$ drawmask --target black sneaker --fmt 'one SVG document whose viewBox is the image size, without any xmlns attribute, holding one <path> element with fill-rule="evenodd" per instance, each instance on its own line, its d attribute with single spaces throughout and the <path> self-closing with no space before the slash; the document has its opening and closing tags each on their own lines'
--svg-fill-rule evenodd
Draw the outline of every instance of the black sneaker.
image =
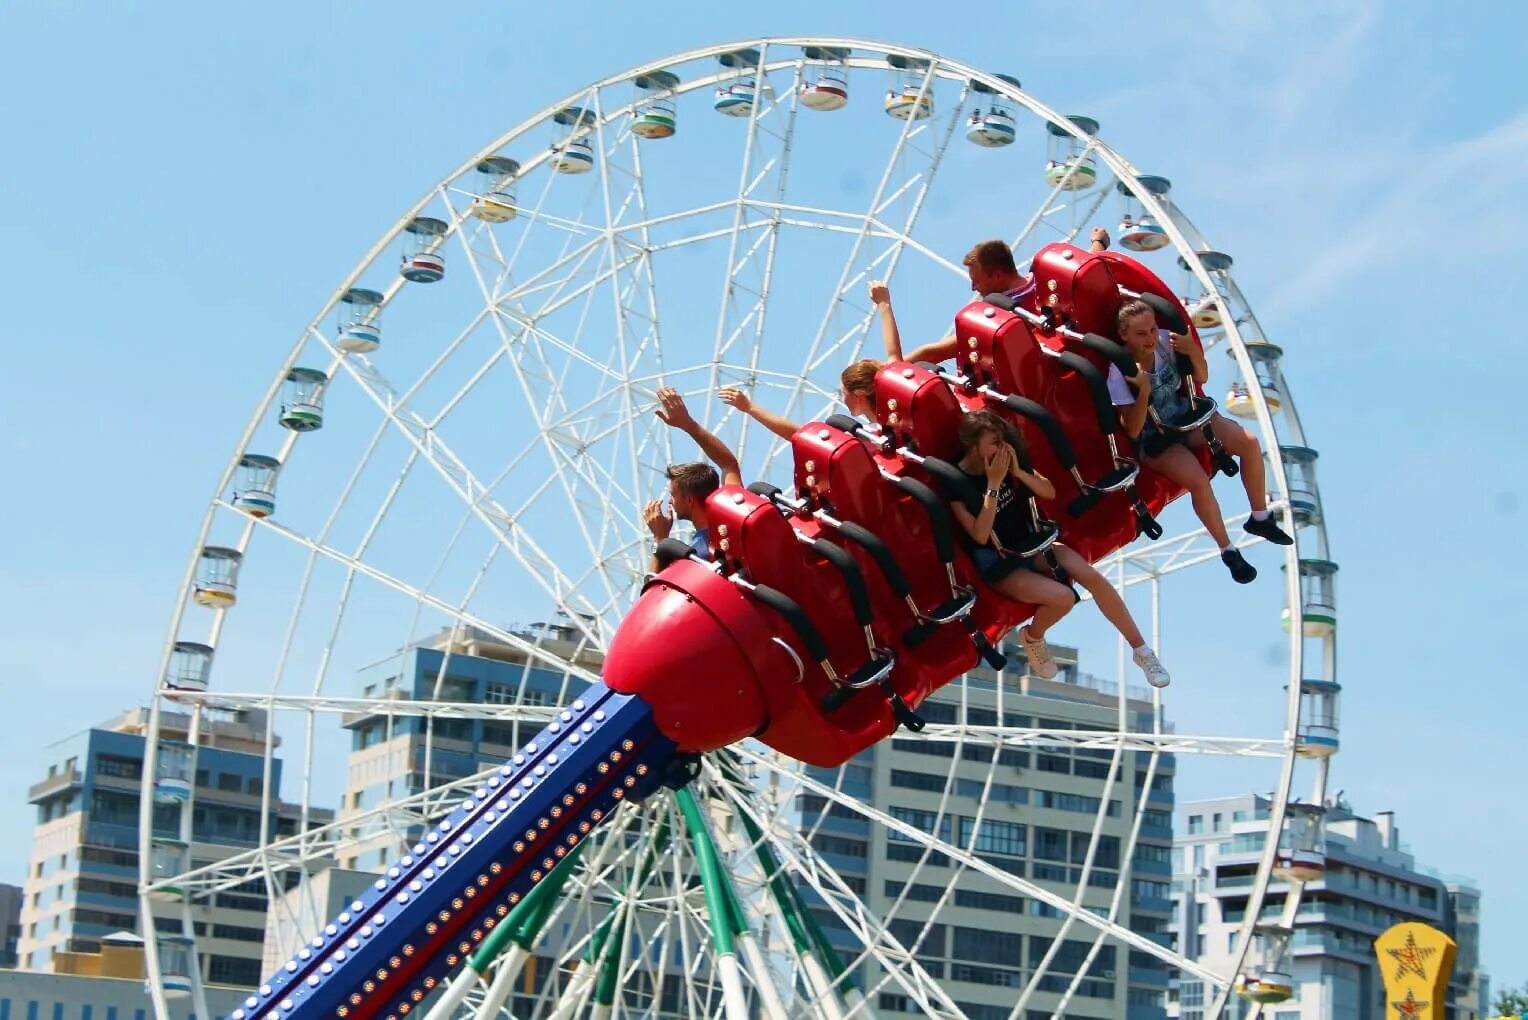
<svg viewBox="0 0 1528 1020">
<path fill-rule="evenodd" d="M 1269 515 L 1261 520 L 1250 518 L 1244 525 L 1244 530 L 1250 534 L 1264 539 L 1276 545 L 1285 546 L 1294 544 L 1294 539 L 1282 530 L 1273 515 Z"/>
<path fill-rule="evenodd" d="M 1244 559 L 1239 550 L 1233 548 L 1222 551 L 1221 556 L 1222 562 L 1227 566 L 1234 581 L 1240 584 L 1247 584 L 1255 580 L 1257 573 L 1256 569 Z"/>
</svg>

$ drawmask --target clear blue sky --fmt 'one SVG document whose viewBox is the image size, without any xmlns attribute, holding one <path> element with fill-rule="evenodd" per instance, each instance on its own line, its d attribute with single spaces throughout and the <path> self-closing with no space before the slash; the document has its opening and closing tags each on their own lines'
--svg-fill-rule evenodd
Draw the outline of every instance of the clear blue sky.
<svg viewBox="0 0 1528 1020">
<path fill-rule="evenodd" d="M 942 21 L 927 4 L 613 5 L 364 5 L 251 4 L 58 3 L 10 4 L 0 18 L 6 58 L 0 66 L 0 182 L 8 244 L 0 287 L 5 473 L 0 489 L 0 683 L 10 696 L 0 767 L 0 817 L 17 836 L 0 848 L 0 881 L 21 881 L 31 816 L 24 790 L 41 773 L 44 745 L 142 700 L 157 663 L 168 613 L 206 495 L 289 340 L 381 230 L 448 168 L 535 109 L 601 75 L 690 46 L 763 34 L 855 35 L 915 45 L 1018 76 L 1045 102 L 1099 115 L 1106 138 L 1145 170 L 1166 173 L 1199 227 L 1237 257 L 1237 275 L 1272 338 L 1286 347 L 1303 419 L 1321 453 L 1322 483 L 1340 577 L 1344 745 L 1333 779 L 1361 812 L 1391 809 L 1420 860 L 1484 884 L 1485 958 L 1497 984 L 1528 979 L 1520 920 L 1528 911 L 1516 849 L 1526 844 L 1519 743 L 1528 703 L 1515 633 L 1528 615 L 1528 486 L 1520 444 L 1522 401 L 1498 383 L 1521 357 L 1523 238 L 1528 232 L 1528 84 L 1520 70 L 1528 10 L 1516 5 L 1021 5 L 962 10 Z"/>
</svg>

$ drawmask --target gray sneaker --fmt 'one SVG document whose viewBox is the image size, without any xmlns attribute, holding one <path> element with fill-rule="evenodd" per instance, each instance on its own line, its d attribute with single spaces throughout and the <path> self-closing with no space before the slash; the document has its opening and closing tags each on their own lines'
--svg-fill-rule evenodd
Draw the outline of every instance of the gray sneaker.
<svg viewBox="0 0 1528 1020">
<path fill-rule="evenodd" d="M 1164 688 L 1170 684 L 1170 675 L 1160 661 L 1157 655 L 1149 647 L 1133 653 L 1133 661 L 1143 672 L 1149 684 L 1155 688 Z"/>
</svg>

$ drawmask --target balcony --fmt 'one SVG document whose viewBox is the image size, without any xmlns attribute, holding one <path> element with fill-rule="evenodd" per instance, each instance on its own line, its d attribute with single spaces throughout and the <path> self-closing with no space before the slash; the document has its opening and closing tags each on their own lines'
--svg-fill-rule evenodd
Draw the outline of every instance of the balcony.
<svg viewBox="0 0 1528 1020">
<path fill-rule="evenodd" d="M 59 793 L 81 785 L 83 780 L 82 772 L 74 769 L 70 769 L 48 777 L 42 781 L 29 787 L 28 792 L 29 803 L 38 803 Z"/>
</svg>

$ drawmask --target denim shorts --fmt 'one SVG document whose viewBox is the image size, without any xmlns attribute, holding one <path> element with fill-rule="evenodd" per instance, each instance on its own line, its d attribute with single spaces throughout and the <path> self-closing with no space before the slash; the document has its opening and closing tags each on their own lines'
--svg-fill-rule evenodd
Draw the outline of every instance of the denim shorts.
<svg viewBox="0 0 1528 1020">
<path fill-rule="evenodd" d="M 971 557 L 983 580 L 992 583 L 999 581 L 1020 569 L 1031 569 L 1031 559 L 1000 553 L 988 545 L 972 548 Z"/>
</svg>

